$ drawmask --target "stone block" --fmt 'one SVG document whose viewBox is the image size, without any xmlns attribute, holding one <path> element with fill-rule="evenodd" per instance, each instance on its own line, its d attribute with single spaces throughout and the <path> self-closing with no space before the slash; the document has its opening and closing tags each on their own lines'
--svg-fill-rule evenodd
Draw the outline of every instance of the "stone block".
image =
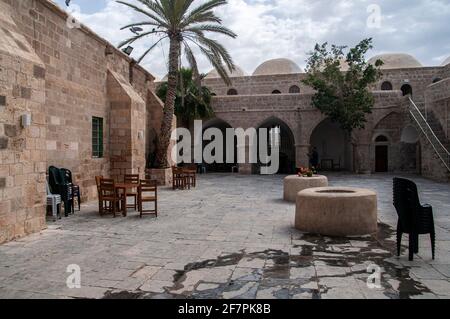
<svg viewBox="0 0 450 319">
<path fill-rule="evenodd" d="M 25 87 L 21 87 L 20 90 L 20 96 L 25 99 L 31 99 L 31 95 L 32 91 L 31 88 Z"/>
</svg>

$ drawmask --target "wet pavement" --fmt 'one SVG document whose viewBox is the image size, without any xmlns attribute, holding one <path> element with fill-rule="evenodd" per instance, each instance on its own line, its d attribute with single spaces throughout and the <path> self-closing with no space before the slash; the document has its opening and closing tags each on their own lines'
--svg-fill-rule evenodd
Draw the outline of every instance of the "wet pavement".
<svg viewBox="0 0 450 319">
<path fill-rule="evenodd" d="M 432 262 L 429 236 L 421 236 L 419 256 L 412 262 L 408 262 L 406 246 L 400 258 L 395 255 L 395 238 L 396 214 L 392 204 L 392 175 L 365 176 L 338 174 L 329 175 L 331 185 L 369 188 L 378 191 L 379 217 L 379 230 L 377 235 L 360 238 L 331 238 L 301 233 L 293 228 L 295 205 L 282 201 L 282 176 L 213 175 L 201 175 L 197 188 L 190 191 L 161 190 L 159 203 L 160 215 L 157 219 L 149 216 L 139 220 L 137 213 L 130 213 L 127 218 L 98 217 L 96 202 L 83 205 L 82 212 L 56 223 L 48 222 L 49 230 L 0 246 L 0 298 L 159 298 L 216 298 L 235 299 L 274 298 L 285 299 L 442 298 L 450 298 L 450 185 L 437 183 L 414 176 L 408 176 L 418 183 L 422 202 L 432 204 L 435 210 L 437 234 L 437 258 Z M 66 282 L 70 275 L 67 270 L 68 265 L 79 265 L 81 272 L 81 289 L 69 289 Z"/>
</svg>

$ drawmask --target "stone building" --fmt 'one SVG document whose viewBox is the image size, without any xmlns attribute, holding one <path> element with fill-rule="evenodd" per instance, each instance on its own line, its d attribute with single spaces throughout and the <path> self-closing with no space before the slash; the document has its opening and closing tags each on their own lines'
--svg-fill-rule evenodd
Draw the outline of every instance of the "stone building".
<svg viewBox="0 0 450 319">
<path fill-rule="evenodd" d="M 84 26 L 75 24 L 66 13 L 48 0 L 0 0 L 0 243 L 38 231 L 45 227 L 46 172 L 50 165 L 67 168 L 73 171 L 76 182 L 81 186 L 83 201 L 96 199 L 95 175 L 101 175 L 119 178 L 125 173 L 139 173 L 143 176 L 146 164 L 146 157 L 154 145 L 153 141 L 159 128 L 162 115 L 162 102 L 154 95 L 154 77 L 125 54 Z"/>
<path fill-rule="evenodd" d="M 277 127 L 281 128 L 280 173 L 286 173 L 300 166 L 308 166 L 309 162 L 308 154 L 312 147 L 316 147 L 323 167 L 363 173 L 388 172 L 410 172 L 440 180 L 448 181 L 449 156 L 448 158 L 450 126 L 449 116 L 450 106 L 450 57 L 441 66 L 425 67 L 412 56 L 405 54 L 387 54 L 373 57 L 369 62 L 373 62 L 379 59 L 384 61 L 382 78 L 372 88 L 375 99 L 375 106 L 372 114 L 368 115 L 368 122 L 364 130 L 354 131 L 351 137 L 337 125 L 324 117 L 311 103 L 313 90 L 301 82 L 306 76 L 295 62 L 285 59 L 270 60 L 260 65 L 252 75 L 248 76 L 239 68 L 232 76 L 232 86 L 228 87 L 215 72 L 210 72 L 204 80 L 204 85 L 210 87 L 214 95 L 213 106 L 217 117 L 204 124 L 205 129 L 212 126 L 220 128 L 268 128 Z M 258 165 L 240 164 L 240 173 L 258 173 L 259 169 Z M 229 170 L 230 167 L 212 167 L 210 169 Z M 343 61 L 341 69 L 345 71 L 347 67 Z"/>
<path fill-rule="evenodd" d="M 46 172 L 49 166 L 65 167 L 73 171 L 75 180 L 81 187 L 83 202 L 96 199 L 95 175 L 109 176 L 119 179 L 126 173 L 144 174 L 147 156 L 154 151 L 154 142 L 161 124 L 162 104 L 155 94 L 154 77 L 125 54 L 84 26 L 78 24 L 49 0 L 0 0 L 0 243 L 42 230 L 46 226 L 45 219 Z M 370 115 L 366 129 L 356 132 L 350 137 L 311 106 L 312 90 L 300 82 L 306 76 L 294 62 L 284 59 L 273 60 L 262 64 L 252 76 L 246 76 L 241 68 L 232 73 L 233 87 L 227 87 L 212 71 L 204 81 L 216 95 L 213 102 L 216 118 L 205 123 L 204 129 L 212 126 L 220 128 L 278 127 L 281 134 L 281 173 L 289 173 L 297 166 L 308 165 L 308 153 L 311 146 L 317 147 L 324 166 L 358 172 L 392 171 L 397 172 L 414 172 L 446 181 L 449 173 L 438 156 L 443 150 L 436 143 L 435 134 L 446 147 L 449 136 L 450 59 L 442 66 L 424 67 L 411 56 L 402 54 L 381 56 L 385 62 L 382 80 L 373 88 L 376 101 L 374 112 Z M 412 98 L 424 116 L 420 127 L 412 118 L 410 111 L 420 120 L 420 116 L 410 102 L 407 94 L 412 94 Z M 240 166 L 241 173 L 258 173 L 259 164 Z M 219 170 L 231 172 L 231 167 L 225 166 Z"/>
</svg>

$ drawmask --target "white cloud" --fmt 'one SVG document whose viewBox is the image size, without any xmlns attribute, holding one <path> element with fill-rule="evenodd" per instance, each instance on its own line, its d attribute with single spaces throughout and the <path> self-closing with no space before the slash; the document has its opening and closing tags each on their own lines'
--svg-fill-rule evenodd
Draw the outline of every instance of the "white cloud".
<svg viewBox="0 0 450 319">
<path fill-rule="evenodd" d="M 268 59 L 282 57 L 290 58 L 303 67 L 308 53 L 318 41 L 347 45 L 352 45 L 366 37 L 374 37 L 375 50 L 371 54 L 386 52 L 405 52 L 415 56 L 426 65 L 439 65 L 443 58 L 450 55 L 450 23 L 450 2 L 446 0 L 371 0 L 229 0 L 229 4 L 216 11 L 224 20 L 224 24 L 240 35 L 236 40 L 218 37 L 230 51 L 237 65 L 241 66 L 250 75 L 258 65 Z M 116 45 L 131 34 L 128 30 L 120 31 L 120 27 L 131 22 L 144 20 L 142 16 L 112 0 L 107 0 L 105 7 L 98 12 L 80 14 L 80 20 L 96 32 Z M 163 50 L 160 46 L 142 62 L 144 66 L 159 78 L 166 74 L 167 42 Z M 366 23 L 368 16 L 367 7 L 372 4 L 378 4 L 382 11 L 381 29 L 369 29 Z M 156 40 L 150 38 L 132 45 L 136 48 L 132 56 L 137 57 Z M 200 67 L 205 73 L 211 68 L 205 59 L 200 58 Z"/>
</svg>

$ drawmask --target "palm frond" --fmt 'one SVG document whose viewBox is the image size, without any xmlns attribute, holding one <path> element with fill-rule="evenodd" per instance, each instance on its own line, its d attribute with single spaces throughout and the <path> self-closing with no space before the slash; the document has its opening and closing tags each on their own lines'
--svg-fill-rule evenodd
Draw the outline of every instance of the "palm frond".
<svg viewBox="0 0 450 319">
<path fill-rule="evenodd" d="M 158 23 L 162 26 L 169 28 L 169 24 L 165 21 L 156 15 L 149 12 L 140 8 L 137 6 L 124 1 L 117 0 L 116 2 L 122 4 L 131 8 L 138 12 L 143 14 L 147 16 L 152 19 Z"/>
<path fill-rule="evenodd" d="M 234 71 L 235 69 L 235 65 L 230 54 L 229 53 L 225 48 L 223 45 L 216 41 L 205 37 L 202 37 L 198 36 L 197 39 L 200 43 L 207 47 L 214 55 L 216 55 L 222 59 L 223 61 L 227 66 L 230 72 Z"/>
<path fill-rule="evenodd" d="M 220 24 L 222 23 L 222 19 L 215 15 L 213 11 L 209 11 L 207 12 L 201 13 L 196 15 L 189 18 L 185 18 L 181 24 L 180 25 L 181 28 L 185 28 L 190 25 L 201 23 L 216 23 Z"/>
<path fill-rule="evenodd" d="M 231 84 L 231 80 L 228 74 L 225 69 L 224 65 L 219 56 L 218 56 L 212 52 L 205 48 L 200 45 L 197 46 L 201 49 L 200 50 L 206 57 L 216 70 L 225 83 L 230 86 Z"/>
<path fill-rule="evenodd" d="M 159 26 L 161 25 L 156 22 L 148 21 L 141 21 L 143 22 L 134 23 L 126 25 L 120 28 L 120 30 L 122 30 L 133 27 L 140 26 Z"/>
<path fill-rule="evenodd" d="M 163 37 L 156 42 L 146 50 L 143 54 L 137 61 L 137 63 L 140 63 L 145 57 L 146 56 L 162 41 L 168 37 L 166 36 L 164 37 Z"/>
<path fill-rule="evenodd" d="M 198 66 L 195 56 L 189 45 L 186 41 L 183 41 L 185 48 L 185 52 L 186 58 L 189 64 L 192 69 L 195 83 L 199 88 L 201 85 L 201 81 L 199 73 Z"/>
<path fill-rule="evenodd" d="M 227 4 L 227 1 L 225 0 L 211 0 L 199 6 L 192 10 L 188 16 L 187 15 L 186 20 L 190 20 L 195 16 L 207 12 L 205 11 L 209 11 L 219 6 L 221 6 Z"/>
<path fill-rule="evenodd" d="M 150 31 L 132 37 L 126 40 L 119 43 L 118 47 L 120 48 L 128 44 L 134 43 L 136 41 L 144 37 L 155 33 L 154 31 Z"/>
<path fill-rule="evenodd" d="M 211 25 L 207 24 L 209 25 L 201 25 L 188 28 L 185 29 L 185 31 L 192 32 L 200 34 L 202 34 L 205 32 L 209 32 L 218 33 L 234 38 L 238 37 L 237 36 L 234 32 L 227 28 L 220 25 Z"/>
</svg>

